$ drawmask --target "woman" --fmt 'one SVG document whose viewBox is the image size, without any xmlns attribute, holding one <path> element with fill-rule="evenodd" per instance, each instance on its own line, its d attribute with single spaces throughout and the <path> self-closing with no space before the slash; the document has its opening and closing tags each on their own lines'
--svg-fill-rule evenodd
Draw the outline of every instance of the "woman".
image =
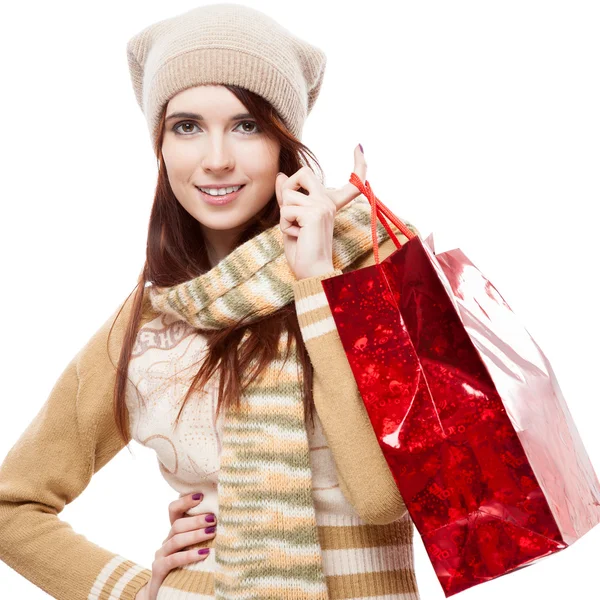
<svg viewBox="0 0 600 600">
<path fill-rule="evenodd" d="M 0 469 L 0 559 L 52 596 L 65 599 L 258 598 L 307 599 L 384 597 L 418 600 L 413 564 L 411 521 L 372 430 L 324 296 L 320 280 L 374 264 L 369 203 L 352 184 L 327 189 L 307 163 L 312 154 L 299 140 L 304 122 L 318 96 L 327 62 L 321 50 L 297 38 L 261 12 L 235 3 L 204 6 L 147 27 L 128 42 L 128 61 L 135 94 L 147 120 L 160 170 L 150 218 L 146 261 L 136 288 L 65 368 L 42 409 L 8 454 Z M 169 507 L 171 527 L 149 570 L 78 535 L 56 516 L 131 439 L 156 450 L 162 475 L 180 496 Z M 396 249 L 383 226 L 378 224 L 380 261 Z M 354 151 L 354 171 L 363 182 L 367 171 L 361 147 Z"/>
</svg>

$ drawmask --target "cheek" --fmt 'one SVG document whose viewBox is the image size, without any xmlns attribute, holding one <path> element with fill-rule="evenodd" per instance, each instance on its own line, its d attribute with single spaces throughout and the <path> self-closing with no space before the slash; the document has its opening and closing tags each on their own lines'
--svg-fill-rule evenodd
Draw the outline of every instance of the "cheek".
<svg viewBox="0 0 600 600">
<path fill-rule="evenodd" d="M 272 183 L 274 186 L 274 179 L 279 170 L 279 149 L 271 144 L 263 143 L 253 148 L 248 148 L 248 152 L 244 154 L 243 160 L 244 162 L 244 172 L 252 179 L 258 182 L 265 183 Z"/>
<path fill-rule="evenodd" d="M 196 167 L 198 158 L 192 148 L 184 145 L 165 141 L 162 152 L 166 167 L 169 173 L 175 178 L 180 178 L 193 171 Z"/>
<path fill-rule="evenodd" d="M 265 190 L 269 188 L 275 189 L 275 179 L 279 170 L 277 165 L 267 165 L 263 164 L 253 169 L 246 169 L 245 173 L 252 182 L 256 189 Z"/>
<path fill-rule="evenodd" d="M 184 190 L 189 185 L 190 185 L 193 179 L 194 169 L 192 165 L 188 165 L 185 161 L 180 160 L 176 160 L 168 164 L 165 159 L 165 164 L 169 181 L 173 189 Z"/>
</svg>

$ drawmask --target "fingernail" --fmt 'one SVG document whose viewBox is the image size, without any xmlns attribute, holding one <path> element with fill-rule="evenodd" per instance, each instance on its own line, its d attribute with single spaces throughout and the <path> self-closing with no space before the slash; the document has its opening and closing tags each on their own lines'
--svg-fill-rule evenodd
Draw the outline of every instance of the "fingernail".
<svg viewBox="0 0 600 600">
<path fill-rule="evenodd" d="M 210 515 L 207 515 L 205 520 L 208 522 L 214 522 L 215 520 L 215 516 L 212 514 L 208 514 Z"/>
<path fill-rule="evenodd" d="M 205 528 L 205 532 L 208 533 L 214 533 L 216 529 L 216 526 L 212 526 L 208 528 Z"/>
<path fill-rule="evenodd" d="M 364 151 L 362 146 L 359 142 L 359 146 L 362 153 L 364 154 Z"/>
<path fill-rule="evenodd" d="M 192 497 L 193 500 L 199 500 L 203 498 L 203 494 L 201 493 L 196 493 L 198 494 L 194 494 Z"/>
<path fill-rule="evenodd" d="M 209 552 L 209 548 L 203 548 L 198 550 L 198 554 L 208 554 Z"/>
</svg>

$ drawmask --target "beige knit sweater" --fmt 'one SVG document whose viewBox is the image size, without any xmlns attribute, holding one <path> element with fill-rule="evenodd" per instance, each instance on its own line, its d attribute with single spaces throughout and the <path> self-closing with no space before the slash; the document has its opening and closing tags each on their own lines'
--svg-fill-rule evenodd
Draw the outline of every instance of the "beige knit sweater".
<svg viewBox="0 0 600 600">
<path fill-rule="evenodd" d="M 85 489 L 92 477 L 123 448 L 112 414 L 112 395 L 115 373 L 106 351 L 107 333 L 116 316 L 116 310 L 66 367 L 37 415 L 9 452 L 0 467 L 0 559 L 50 595 L 63 600 L 132 599 L 150 577 L 152 571 L 90 541 L 59 519 L 57 515 Z M 315 513 L 335 514 L 337 524 L 379 524 L 381 530 L 372 541 L 372 552 L 345 547 L 343 539 L 322 540 L 324 573 L 332 576 L 331 598 L 348 598 L 355 577 L 372 578 L 373 599 L 415 600 L 419 598 L 413 566 L 413 525 L 374 434 L 327 305 L 306 311 L 306 299 L 322 293 L 321 276 L 298 280 L 293 287 L 302 335 L 314 367 L 315 431 L 309 434 Z M 196 360 L 205 342 L 189 325 L 154 310 L 145 296 L 144 311 L 128 373 L 146 400 L 141 404 L 131 384 L 127 392 L 131 439 L 156 450 L 160 473 L 180 495 L 200 491 L 206 496 L 189 514 L 212 512 L 218 516 L 217 480 L 218 474 L 220 421 L 215 421 L 216 389 L 209 390 L 210 403 L 203 403 L 202 415 L 186 411 L 175 439 L 170 426 L 176 410 L 164 395 L 164 382 L 177 370 Z M 180 571 L 159 594 L 159 598 L 206 600 L 212 597 L 204 576 L 215 566 L 212 552 L 208 558 Z M 128 300 L 112 331 L 110 349 L 112 361 L 116 363 L 130 309 Z M 348 270 L 375 264 L 372 250 L 359 258 Z M 380 244 L 380 261 L 397 249 L 390 238 Z M 159 346 L 170 355 L 158 368 L 153 355 Z"/>
</svg>

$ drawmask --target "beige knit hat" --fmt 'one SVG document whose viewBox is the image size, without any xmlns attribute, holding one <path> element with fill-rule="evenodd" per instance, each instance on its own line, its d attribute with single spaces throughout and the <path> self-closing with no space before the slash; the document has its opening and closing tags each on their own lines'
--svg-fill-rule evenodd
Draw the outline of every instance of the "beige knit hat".
<svg viewBox="0 0 600 600">
<path fill-rule="evenodd" d="M 258 94 L 271 103 L 293 135 L 300 139 L 304 123 L 318 96 L 324 75 L 326 56 L 322 50 L 298 38 L 271 18 L 256 9 L 234 3 L 207 4 L 146 27 L 127 42 L 128 65 L 137 101 L 146 118 L 154 147 L 159 134 L 158 124 L 163 108 L 174 95 L 187 88 L 203 84 L 237 85 Z"/>
</svg>

